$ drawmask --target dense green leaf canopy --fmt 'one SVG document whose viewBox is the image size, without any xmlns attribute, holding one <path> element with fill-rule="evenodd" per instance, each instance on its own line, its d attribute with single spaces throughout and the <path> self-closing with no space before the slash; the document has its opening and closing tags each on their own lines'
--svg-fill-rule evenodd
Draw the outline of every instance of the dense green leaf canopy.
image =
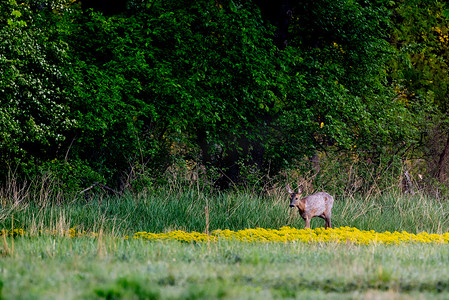
<svg viewBox="0 0 449 300">
<path fill-rule="evenodd" d="M 437 16 L 428 19 L 403 3 L 346 0 L 285 2 L 283 8 L 288 18 L 288 45 L 279 49 L 272 38 L 279 33 L 280 22 L 262 1 L 129 1 L 119 9 L 85 8 L 78 1 L 52 0 L 8 0 L 0 9 L 0 155 L 2 174 L 13 168 L 23 177 L 51 170 L 75 190 L 100 182 L 120 190 L 160 177 L 176 158 L 192 160 L 209 168 L 219 168 L 227 181 L 240 182 L 245 171 L 275 173 L 318 153 L 343 153 L 348 158 L 374 163 L 408 158 L 412 149 L 418 149 L 422 138 L 424 112 L 447 110 L 445 53 L 448 39 L 444 4 L 438 2 Z M 414 101 L 412 105 L 397 95 L 406 89 L 423 97 L 431 91 L 436 102 Z M 422 20 L 422 41 L 413 41 L 413 25 Z M 415 67 L 403 65 L 410 58 Z M 420 53 L 405 50 L 420 48 Z M 393 40 L 404 46 L 396 48 Z"/>
</svg>

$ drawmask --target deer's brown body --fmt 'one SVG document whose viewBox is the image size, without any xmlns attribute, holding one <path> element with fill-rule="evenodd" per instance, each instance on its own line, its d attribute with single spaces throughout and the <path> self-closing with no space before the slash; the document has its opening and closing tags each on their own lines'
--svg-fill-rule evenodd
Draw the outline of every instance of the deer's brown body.
<svg viewBox="0 0 449 300">
<path fill-rule="evenodd" d="M 325 228 L 331 227 L 331 212 L 333 205 L 334 200 L 332 196 L 325 192 L 319 192 L 305 197 L 301 197 L 301 190 L 298 191 L 298 193 L 293 192 L 288 186 L 287 190 L 291 197 L 290 207 L 294 207 L 298 208 L 300 216 L 305 220 L 305 227 L 310 229 L 310 224 L 311 218 L 315 217 L 319 217 L 325 219 Z"/>
</svg>

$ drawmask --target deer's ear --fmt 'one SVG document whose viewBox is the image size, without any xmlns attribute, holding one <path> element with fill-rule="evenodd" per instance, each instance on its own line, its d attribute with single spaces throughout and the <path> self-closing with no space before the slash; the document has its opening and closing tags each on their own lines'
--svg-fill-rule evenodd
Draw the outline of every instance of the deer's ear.
<svg viewBox="0 0 449 300">
<path fill-rule="evenodd" d="M 292 189 L 288 186 L 287 185 L 286 189 L 289 194 L 293 194 L 294 193 Z"/>
<path fill-rule="evenodd" d="M 300 186 L 298 189 L 298 194 L 301 194 L 302 192 L 302 188 Z"/>
</svg>

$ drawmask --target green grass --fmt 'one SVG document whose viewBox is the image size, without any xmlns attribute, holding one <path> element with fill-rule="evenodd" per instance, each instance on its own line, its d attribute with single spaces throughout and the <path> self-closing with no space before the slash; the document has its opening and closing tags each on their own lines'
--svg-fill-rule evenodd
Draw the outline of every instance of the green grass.
<svg viewBox="0 0 449 300">
<path fill-rule="evenodd" d="M 51 236 L 7 238 L 3 240 L 0 264 L 1 297 L 5 299 L 261 299 L 328 298 L 333 299 L 388 298 L 449 298 L 449 275 L 447 268 L 449 261 L 449 246 L 423 244 L 387 246 L 376 245 L 364 246 L 333 244 L 276 243 L 272 244 L 226 242 L 193 244 L 185 244 L 177 242 L 153 242 L 118 239 L 107 235 L 97 239 L 89 238 L 71 239 Z"/>
<path fill-rule="evenodd" d="M 120 235 L 131 234 L 138 231 L 163 232 L 175 229 L 204 232 L 206 228 L 206 206 L 209 214 L 209 229 L 228 229 L 235 230 L 260 227 L 269 228 L 278 228 L 284 226 L 303 228 L 304 224 L 297 211 L 288 207 L 289 199 L 286 193 L 280 192 L 270 196 L 258 196 L 245 193 L 224 193 L 208 194 L 191 189 L 181 190 L 160 190 L 153 193 L 139 196 L 129 195 L 117 197 L 102 197 L 85 200 L 77 199 L 56 204 L 49 202 L 41 203 L 26 199 L 12 209 L 12 204 L 3 205 L 0 210 L 0 228 L 22 228 L 31 233 L 36 232 L 40 229 L 48 229 L 61 230 L 76 226 L 77 228 L 96 232 L 100 230 Z M 334 227 L 347 226 L 356 227 L 362 230 L 389 231 L 407 231 L 415 234 L 424 231 L 431 233 L 443 233 L 449 231 L 449 203 L 423 195 L 405 195 L 398 193 L 390 193 L 375 197 L 345 197 L 337 196 L 334 205 L 332 221 Z M 324 220 L 315 217 L 312 221 L 312 228 L 324 226 Z"/>
<path fill-rule="evenodd" d="M 215 229 L 276 228 L 287 226 L 301 228 L 305 225 L 297 212 L 288 208 L 288 197 L 283 191 L 262 197 L 246 193 L 222 193 L 210 194 L 192 189 L 169 189 L 138 196 L 131 195 L 62 201 L 53 201 L 51 197 L 34 198 L 27 194 L 21 196 L 1 197 L 0 228 L 22 228 L 27 232 L 24 237 L 0 237 L 0 279 L 1 299 L 275 299 L 314 299 L 318 298 L 343 299 L 378 298 L 384 299 L 433 298 L 445 299 L 449 297 L 449 245 L 408 244 L 391 246 L 379 245 L 359 246 L 347 244 L 263 243 L 243 243 L 224 241 L 209 244 L 205 243 L 151 242 L 140 240 L 126 240 L 122 237 L 140 231 L 161 232 L 177 229 L 202 232 Z M 333 212 L 333 227 L 350 226 L 364 230 L 442 233 L 449 231 L 448 203 L 422 195 L 403 195 L 398 192 L 375 197 L 336 197 Z M 63 232 L 75 226 L 80 230 L 94 231 L 100 235 L 96 238 L 65 238 Z M 320 219 L 314 219 L 311 227 L 321 227 L 325 222 Z M 57 235 L 39 234 L 39 229 L 56 231 Z"/>
</svg>

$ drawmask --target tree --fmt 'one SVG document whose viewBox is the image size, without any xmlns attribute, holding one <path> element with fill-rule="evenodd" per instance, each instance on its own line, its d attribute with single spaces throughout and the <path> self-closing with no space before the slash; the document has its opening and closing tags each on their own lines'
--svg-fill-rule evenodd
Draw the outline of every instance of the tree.
<svg viewBox="0 0 449 300">
<path fill-rule="evenodd" d="M 134 128 L 144 151 L 143 161 L 147 162 L 155 159 L 149 154 L 161 144 L 171 147 L 175 144 L 201 151 L 203 163 L 221 167 L 235 181 L 239 175 L 234 175 L 238 160 L 247 156 L 253 142 L 260 140 L 267 134 L 264 125 L 276 98 L 271 90 L 276 84 L 274 74 L 276 63 L 275 49 L 270 38 L 272 27 L 264 24 L 254 6 L 247 5 L 237 6 L 232 3 L 226 6 L 218 4 L 214 1 L 204 1 L 186 6 L 176 2 L 156 2 L 129 16 L 106 17 L 93 12 L 83 21 L 84 25 L 75 35 L 79 38 L 70 45 L 89 60 L 79 64 L 84 71 L 78 73 L 91 79 L 80 78 L 78 82 L 93 82 L 80 88 L 78 111 L 86 116 L 90 113 L 81 109 L 86 106 L 90 112 L 98 105 L 100 119 L 106 115 L 101 112 L 102 107 L 109 106 L 113 115 L 120 114 L 120 118 L 112 117 L 113 122 L 122 123 L 121 128 Z M 86 131 L 77 141 L 77 145 L 92 145 L 87 153 L 97 153 L 102 149 L 97 142 L 86 141 Z M 100 90 L 93 102 L 86 103 L 90 91 L 99 89 L 94 87 L 115 86 L 116 90 Z M 122 149 L 116 153 L 128 155 L 136 149 L 131 147 L 126 150 Z M 92 128 L 92 136 L 107 135 L 96 128 Z M 87 124 L 102 123 L 90 120 L 81 122 Z M 112 136 L 102 140 L 107 144 L 113 135 L 118 136 L 116 131 Z M 127 143 L 122 139 L 120 144 L 128 144 L 130 135 L 126 134 Z M 106 85 L 102 82 L 106 78 L 112 82 Z M 108 164 L 104 158 L 100 165 Z M 108 152 L 114 147 L 105 146 Z M 105 126 L 106 132 L 113 126 Z M 161 163 L 157 160 L 153 167 Z M 190 152 L 189 156 L 198 156 Z"/>
<path fill-rule="evenodd" d="M 46 29 L 41 27 L 39 16 L 34 15 L 30 5 L 25 3 L 17 4 L 15 0 L 11 0 L 2 4 L 0 8 L 0 72 L 1 76 L 0 87 L 0 146 L 1 174 L 7 174 L 8 168 L 14 168 L 20 165 L 20 169 L 30 171 L 35 168 L 43 161 L 55 156 L 59 149 L 58 145 L 64 141 L 64 132 L 74 125 L 75 120 L 69 116 L 68 99 L 64 92 L 65 87 L 70 81 L 63 67 L 67 60 L 67 52 L 64 43 L 56 39 L 52 39 L 53 32 L 50 25 Z"/>
<path fill-rule="evenodd" d="M 448 114 L 449 104 L 448 97 L 449 79 L 446 74 L 449 66 L 449 31 L 448 22 L 449 12 L 444 1 L 399 1 L 392 7 L 394 28 L 392 35 L 392 43 L 401 53 L 395 65 L 393 78 L 396 86 L 397 98 L 405 103 L 413 111 L 420 122 L 422 136 L 420 148 L 421 154 L 416 153 L 417 157 L 426 158 L 428 171 L 441 182 L 447 181 L 449 171 L 447 167 L 449 159 L 449 123 Z"/>
<path fill-rule="evenodd" d="M 405 142 L 398 152 L 403 153 L 414 137 L 414 129 L 406 124 L 409 113 L 403 103 L 395 102 L 391 87 L 387 81 L 387 63 L 395 54 L 385 39 L 387 32 L 387 21 L 385 10 L 367 4 L 363 5 L 356 1 L 315 1 L 313 2 L 300 2 L 294 6 L 294 20 L 291 31 L 291 41 L 285 53 L 285 64 L 289 69 L 289 88 L 283 109 L 282 128 L 288 128 L 283 144 L 291 145 L 286 152 L 299 154 L 295 145 L 306 145 L 310 150 L 327 148 L 342 149 L 356 149 L 372 160 L 392 151 L 399 142 Z M 308 84 L 295 84 L 296 77 Z M 287 139 L 293 141 L 288 144 Z"/>
<path fill-rule="evenodd" d="M 385 157 L 403 156 L 415 137 L 414 125 L 408 123 L 410 112 L 404 102 L 394 100 L 393 90 L 387 79 L 387 63 L 395 54 L 385 39 L 388 20 L 382 7 L 352 0 L 284 2 L 275 13 L 281 12 L 282 17 L 269 17 L 262 2 L 244 1 L 130 1 L 126 10 L 109 13 L 91 9 L 83 10 L 77 2 L 51 1 L 49 9 L 31 9 L 30 4 L 20 5 L 11 0 L 8 6 L 2 6 L 3 36 L 7 57 L 2 62 L 2 86 L 6 95 L 0 115 L 6 120 L 0 125 L 6 142 L 2 146 L 2 159 L 14 163 L 22 163 L 25 173 L 48 168 L 66 179 L 80 178 L 74 187 L 86 187 L 99 182 L 119 191 L 144 185 L 163 174 L 176 156 L 199 161 L 207 167 L 220 169 L 223 175 L 219 185 L 224 187 L 245 181 L 245 175 L 258 176 L 269 171 L 276 173 L 292 163 L 319 152 L 341 151 L 351 157 L 355 152 L 363 159 L 377 163 Z M 20 51 L 29 39 L 34 43 L 31 56 L 23 55 Z M 38 119 L 35 135 L 28 134 L 33 126 L 25 124 Z M 30 78 L 18 88 L 14 86 L 19 78 Z M 276 47 L 276 33 L 283 36 Z M 25 95 L 17 95 L 19 90 L 30 90 Z M 289 42 L 284 44 L 287 29 Z"/>
</svg>

